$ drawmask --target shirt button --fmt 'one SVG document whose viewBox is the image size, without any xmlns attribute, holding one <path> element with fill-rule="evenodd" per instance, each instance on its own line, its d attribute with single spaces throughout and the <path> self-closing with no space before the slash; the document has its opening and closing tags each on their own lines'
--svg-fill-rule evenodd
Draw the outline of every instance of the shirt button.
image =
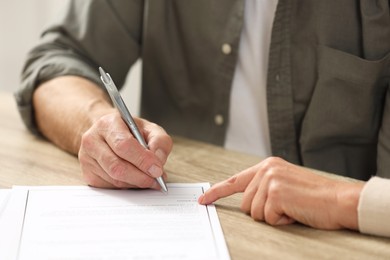
<svg viewBox="0 0 390 260">
<path fill-rule="evenodd" d="M 231 46 L 228 44 L 226 43 L 222 45 L 222 52 L 226 55 L 230 54 L 232 50 Z"/>
<path fill-rule="evenodd" d="M 222 115 L 218 114 L 214 117 L 214 121 L 217 126 L 221 126 L 224 122 L 224 117 Z"/>
</svg>

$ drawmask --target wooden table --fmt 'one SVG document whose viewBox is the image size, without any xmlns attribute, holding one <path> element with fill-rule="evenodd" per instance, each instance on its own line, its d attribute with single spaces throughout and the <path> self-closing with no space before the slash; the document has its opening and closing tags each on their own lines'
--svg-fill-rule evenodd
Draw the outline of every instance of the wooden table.
<svg viewBox="0 0 390 260">
<path fill-rule="evenodd" d="M 364 235 L 356 232 L 346 230 L 338 231 L 323 231 L 314 229 L 298 224 L 280 227 L 273 227 L 264 223 L 256 222 L 247 215 L 242 213 L 239 208 L 241 195 L 237 194 L 216 202 L 217 210 L 232 259 L 382 259 L 390 259 L 390 239 Z M 50 143 L 32 135 L 25 129 L 18 114 L 14 100 L 11 93 L 0 93 L 0 187 L 9 188 L 13 185 L 84 185 L 77 158 L 62 151 Z M 222 148 L 182 138 L 174 138 L 174 147 L 165 168 L 169 178 L 169 182 L 205 182 L 216 183 L 258 162 L 260 158 L 226 150 Z"/>
</svg>

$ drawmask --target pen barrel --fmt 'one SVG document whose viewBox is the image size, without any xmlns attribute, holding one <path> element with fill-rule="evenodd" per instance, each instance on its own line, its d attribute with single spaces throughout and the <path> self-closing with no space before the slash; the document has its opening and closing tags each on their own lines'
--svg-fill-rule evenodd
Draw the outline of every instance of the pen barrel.
<svg viewBox="0 0 390 260">
<path fill-rule="evenodd" d="M 125 122 L 133 135 L 137 140 L 145 149 L 149 149 L 149 148 L 134 120 L 127 108 L 123 100 L 120 96 L 118 96 L 115 103 L 120 113 L 122 118 Z"/>
<path fill-rule="evenodd" d="M 108 92 L 109 95 L 113 103 L 118 110 L 123 120 L 124 120 L 132 134 L 137 140 L 144 148 L 149 150 L 149 148 L 137 126 L 135 122 L 121 96 L 115 84 L 108 73 L 106 73 L 100 66 L 99 70 L 101 75 L 101 79 Z M 167 188 L 162 178 L 158 177 L 156 180 L 162 188 L 164 192 L 167 192 Z"/>
<path fill-rule="evenodd" d="M 146 142 L 141 133 L 138 129 L 138 128 L 133 120 L 132 124 L 129 125 L 130 130 L 134 136 L 138 141 L 145 149 L 149 149 L 149 148 Z"/>
</svg>

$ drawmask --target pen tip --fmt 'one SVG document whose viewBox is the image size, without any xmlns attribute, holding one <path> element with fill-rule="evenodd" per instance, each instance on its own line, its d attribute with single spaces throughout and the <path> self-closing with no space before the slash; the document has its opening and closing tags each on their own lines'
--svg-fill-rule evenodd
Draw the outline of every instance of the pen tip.
<svg viewBox="0 0 390 260">
<path fill-rule="evenodd" d="M 168 192 L 168 190 L 166 186 L 164 185 L 163 185 L 161 190 L 162 190 L 163 193 L 167 194 Z"/>
<path fill-rule="evenodd" d="M 161 188 L 161 191 L 165 192 L 163 193 L 168 193 L 168 190 L 166 185 L 163 179 L 161 178 L 163 177 L 158 177 L 156 180 L 159 184 Z"/>
</svg>

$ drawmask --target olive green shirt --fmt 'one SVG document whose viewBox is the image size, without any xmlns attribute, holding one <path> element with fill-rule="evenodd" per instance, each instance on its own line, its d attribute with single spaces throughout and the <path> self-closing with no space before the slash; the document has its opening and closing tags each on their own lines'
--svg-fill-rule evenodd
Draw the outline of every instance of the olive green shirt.
<svg viewBox="0 0 390 260">
<path fill-rule="evenodd" d="M 43 81 L 62 75 L 77 75 L 88 78 L 101 86 L 97 69 L 100 65 L 109 72 L 119 86 L 123 85 L 130 67 L 139 57 L 143 60 L 141 115 L 165 128 L 169 134 L 183 136 L 220 145 L 224 143 L 227 124 L 231 86 L 236 63 L 244 13 L 244 0 L 158 0 L 152 1 L 104 0 L 71 1 L 66 10 L 43 33 L 40 42 L 29 54 L 23 73 L 21 88 L 16 92 L 16 98 L 22 118 L 29 129 L 37 133 L 31 98 L 34 89 Z M 267 83 L 267 101 L 272 153 L 294 163 L 338 174 L 366 180 L 375 175 L 390 177 L 390 105 L 389 76 L 390 27 L 389 4 L 387 0 L 279 0 L 272 32 Z M 225 119 L 223 124 L 215 124 L 215 115 L 222 115 Z M 223 51 L 222 45 L 232 47 L 230 52 Z"/>
</svg>

